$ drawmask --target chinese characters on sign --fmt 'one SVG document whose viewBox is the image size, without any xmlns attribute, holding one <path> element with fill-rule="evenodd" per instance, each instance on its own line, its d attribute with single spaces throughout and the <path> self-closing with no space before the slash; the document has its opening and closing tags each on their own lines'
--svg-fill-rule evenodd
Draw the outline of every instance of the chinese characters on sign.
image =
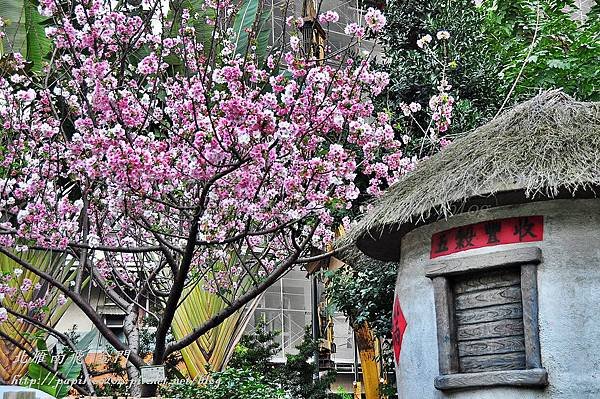
<svg viewBox="0 0 600 399">
<path fill-rule="evenodd" d="M 523 242 L 533 242 L 543 240 L 543 216 L 527 216 L 493 220 L 459 227 L 437 233 L 432 236 L 430 258 L 434 258 L 466 250 L 490 246 Z"/>
<path fill-rule="evenodd" d="M 393 345 L 396 364 L 399 364 L 400 353 L 402 344 L 403 336 L 407 326 L 406 320 L 402 311 L 398 297 L 396 295 L 395 301 L 393 306 L 393 310 L 392 341 Z"/>
<path fill-rule="evenodd" d="M 164 366 L 144 366 L 140 368 L 141 374 L 141 380 L 142 384 L 158 384 L 162 383 L 166 381 L 166 377 L 165 370 Z"/>
</svg>

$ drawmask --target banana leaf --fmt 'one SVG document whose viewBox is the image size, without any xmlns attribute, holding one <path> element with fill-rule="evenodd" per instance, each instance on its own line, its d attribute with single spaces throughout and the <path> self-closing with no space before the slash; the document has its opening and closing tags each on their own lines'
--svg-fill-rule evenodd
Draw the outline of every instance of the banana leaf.
<svg viewBox="0 0 600 399">
<path fill-rule="evenodd" d="M 259 0 L 244 0 L 240 9 L 235 16 L 233 29 L 236 36 L 236 53 L 244 55 L 247 51 L 249 40 L 249 36 L 248 32 L 254 27 L 257 17 L 259 5 Z"/>
<path fill-rule="evenodd" d="M 22 274 L 11 282 L 11 286 L 19 288 L 26 278 L 31 280 L 33 285 L 39 283 L 42 287 L 38 290 L 29 290 L 15 298 L 5 297 L 2 301 L 1 306 L 18 313 L 23 311 L 16 302 L 16 298 L 21 298 L 28 302 L 44 296 L 48 299 L 43 317 L 43 322 L 50 327 L 54 327 L 72 303 L 69 299 L 62 307 L 57 304 L 60 293 L 32 272 L 24 269 Z M 20 253 L 14 252 L 23 260 L 40 270 L 50 274 L 67 285 L 75 278 L 75 272 L 72 268 L 74 264 L 73 260 L 49 251 L 28 250 Z M 0 378 L 8 382 L 23 375 L 27 370 L 27 361 L 15 361 L 15 359 L 22 359 L 27 357 L 20 347 L 7 340 L 0 340 Z M 0 331 L 30 351 L 35 351 L 36 341 L 47 336 L 45 332 L 40 330 L 26 321 L 17 319 L 9 314 L 8 321 L 0 324 Z M 22 269 L 19 264 L 4 255 L 0 254 L 0 274 L 10 274 L 16 269 Z M 89 279 L 85 279 L 84 285 L 88 285 Z"/>
<path fill-rule="evenodd" d="M 193 343 L 181 351 L 185 363 L 190 377 L 194 378 L 199 375 L 204 375 L 210 371 L 219 371 L 224 369 L 234 352 L 235 347 L 241 338 L 258 304 L 260 297 L 258 297 L 223 322 L 200 337 Z M 219 295 L 208 292 L 201 281 L 184 290 L 183 300 L 177 310 L 172 325 L 173 334 L 176 339 L 180 339 L 191 333 L 193 329 L 201 325 L 220 311 L 227 307 L 227 303 Z M 250 280 L 246 277 L 242 276 L 238 282 L 248 289 Z M 237 260 L 237 256 L 231 255 L 228 267 L 234 265 Z"/>
<path fill-rule="evenodd" d="M 50 52 L 52 48 L 52 41 L 45 36 L 44 24 L 47 19 L 40 15 L 38 11 L 37 4 L 32 0 L 0 0 L 0 17 L 7 20 L 6 35 L 0 46 L 0 57 L 6 53 L 19 52 L 31 63 L 31 71 L 40 71 L 43 65 L 43 60 Z"/>
<path fill-rule="evenodd" d="M 57 398 L 63 398 L 68 396 L 72 385 L 67 382 L 77 380 L 82 370 L 82 364 L 78 359 L 76 354 L 71 353 L 59 366 L 58 371 L 60 374 L 60 378 L 37 362 L 31 362 L 28 366 L 28 372 L 22 380 L 22 385 L 38 389 L 49 394 Z M 84 335 L 76 344 L 76 349 L 84 354 L 89 350 L 90 344 L 96 337 L 98 331 L 92 330 Z M 38 351 L 46 354 L 44 361 L 46 365 L 52 364 L 52 359 L 49 355 L 48 349 L 44 340 L 40 338 L 37 343 Z"/>
<path fill-rule="evenodd" d="M 258 64 L 260 65 L 264 63 L 269 45 L 269 38 L 273 33 L 270 24 L 271 18 L 272 16 L 271 9 L 263 10 L 261 17 L 260 23 L 258 25 L 258 31 L 256 41 L 256 55 Z"/>
</svg>

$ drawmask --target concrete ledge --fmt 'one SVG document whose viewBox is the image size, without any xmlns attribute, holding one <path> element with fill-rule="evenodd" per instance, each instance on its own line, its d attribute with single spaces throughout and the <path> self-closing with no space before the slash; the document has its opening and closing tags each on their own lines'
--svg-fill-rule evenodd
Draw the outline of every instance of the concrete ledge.
<svg viewBox="0 0 600 399">
<path fill-rule="evenodd" d="M 541 261 L 541 248 L 532 246 L 530 247 L 521 247 L 508 250 L 496 251 L 490 253 L 465 256 L 437 261 L 431 263 L 427 266 L 425 275 L 430 278 L 449 275 L 460 274 L 475 271 L 482 271 L 487 269 L 516 266 L 524 264 L 539 264 Z"/>
<path fill-rule="evenodd" d="M 465 373 L 442 375 L 435 378 L 434 383 L 436 389 L 441 390 L 447 390 L 464 389 L 482 387 L 505 386 L 532 387 L 544 387 L 548 385 L 548 376 L 547 371 L 543 368 L 520 370 L 495 371 L 476 373 Z"/>
</svg>

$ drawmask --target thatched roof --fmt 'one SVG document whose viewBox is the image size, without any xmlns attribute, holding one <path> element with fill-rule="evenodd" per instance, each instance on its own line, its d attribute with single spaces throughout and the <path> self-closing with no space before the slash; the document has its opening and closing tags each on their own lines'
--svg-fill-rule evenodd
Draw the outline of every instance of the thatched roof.
<svg viewBox="0 0 600 399">
<path fill-rule="evenodd" d="M 391 267 L 397 267 L 396 262 L 374 259 L 361 252 L 357 246 L 353 245 L 346 248 L 339 252 L 335 257 L 337 259 L 350 266 L 353 270 L 378 269 L 388 269 Z"/>
<path fill-rule="evenodd" d="M 497 205 L 555 198 L 562 196 L 595 196 L 595 187 L 600 185 L 600 102 L 591 103 L 577 102 L 559 90 L 553 90 L 541 94 L 508 110 L 493 120 L 456 140 L 444 150 L 419 164 L 415 170 L 404 177 L 374 203 L 374 208 L 360 219 L 358 225 L 351 229 L 340 244 L 354 243 L 367 255 L 380 260 L 398 260 L 400 237 L 419 225 L 450 216 L 464 204 L 481 203 Z"/>
</svg>

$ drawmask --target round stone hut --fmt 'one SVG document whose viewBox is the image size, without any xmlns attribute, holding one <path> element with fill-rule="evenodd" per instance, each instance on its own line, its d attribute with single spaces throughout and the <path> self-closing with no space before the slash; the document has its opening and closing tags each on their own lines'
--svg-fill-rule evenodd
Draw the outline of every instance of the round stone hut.
<svg viewBox="0 0 600 399">
<path fill-rule="evenodd" d="M 401 399 L 455 398 L 459 399 L 542 398 L 600 398 L 600 212 L 600 103 L 578 103 L 560 91 L 549 91 L 512 108 L 490 122 L 454 141 L 450 146 L 421 164 L 386 193 L 349 233 L 346 238 L 372 259 L 400 262 L 394 301 L 393 331 L 398 395 Z"/>
</svg>

